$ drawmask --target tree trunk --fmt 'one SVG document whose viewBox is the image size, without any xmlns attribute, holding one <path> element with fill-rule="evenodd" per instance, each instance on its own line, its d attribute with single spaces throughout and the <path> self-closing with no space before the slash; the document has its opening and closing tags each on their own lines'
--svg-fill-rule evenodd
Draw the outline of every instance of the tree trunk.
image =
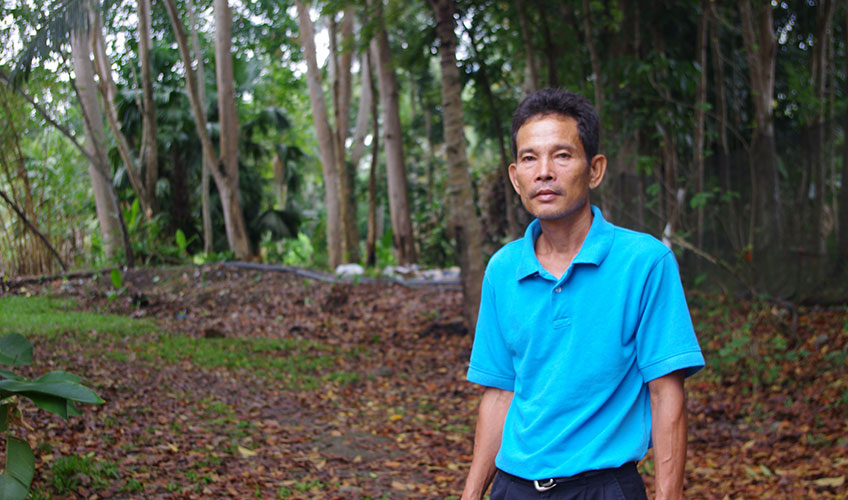
<svg viewBox="0 0 848 500">
<path fill-rule="evenodd" d="M 490 134 L 495 137 L 501 161 L 498 171 L 501 182 L 500 188 L 504 194 L 504 204 L 502 208 L 506 221 L 506 235 L 513 239 L 521 236 L 523 231 L 518 223 L 516 215 L 516 208 L 518 204 L 517 196 L 509 178 L 508 167 L 511 162 L 506 147 L 503 128 L 500 118 L 499 108 L 496 102 L 488 74 L 488 66 L 485 60 L 485 55 L 481 54 L 477 47 L 474 27 L 463 27 L 469 38 L 472 50 L 479 65 L 479 87 L 484 93 L 491 117 L 490 126 Z"/>
<path fill-rule="evenodd" d="M 251 251 L 239 193 L 238 151 L 239 133 L 239 126 L 236 108 L 233 66 L 233 57 L 231 51 L 231 32 L 232 16 L 227 0 L 213 0 L 215 26 L 216 79 L 218 90 L 218 101 L 219 113 L 221 170 L 224 186 L 218 186 L 222 201 L 227 200 L 222 207 L 223 211 L 227 236 L 230 247 L 238 258 L 243 259 L 250 257 Z"/>
<path fill-rule="evenodd" d="M 388 35 L 385 29 L 382 10 L 382 0 L 376 0 L 376 12 L 378 27 L 372 43 L 372 49 L 376 55 L 378 82 L 383 123 L 384 144 L 390 213 L 397 259 L 400 264 L 413 264 L 416 259 L 409 204 L 408 191 L 403 149 L 403 139 L 399 113 L 398 92 Z"/>
<path fill-rule="evenodd" d="M 537 5 L 541 19 L 540 26 L 542 31 L 544 42 L 544 52 L 547 68 L 547 86 L 552 88 L 559 87 L 557 68 L 560 67 L 557 63 L 559 59 L 559 52 L 553 39 L 548 21 L 550 14 L 548 11 L 548 7 L 537 0 Z"/>
<path fill-rule="evenodd" d="M 679 162 L 674 131 L 672 129 L 673 119 L 670 115 L 668 120 L 658 120 L 657 125 L 663 135 L 661 143 L 663 160 L 662 204 L 665 221 L 663 232 L 663 241 L 670 247 L 671 237 L 678 231 L 680 223 L 680 212 L 685 191 L 678 188 L 679 168 Z M 654 48 L 660 55 L 665 56 L 665 42 L 664 33 L 654 26 L 653 35 Z M 669 89 L 664 86 L 657 85 L 658 92 L 664 101 L 666 106 L 674 106 L 674 100 Z M 658 81 L 664 81 L 669 77 L 665 69 L 657 69 Z M 667 111 L 668 116 L 672 113 Z"/>
<path fill-rule="evenodd" d="M 370 105 L 372 128 L 371 162 L 369 171 L 368 198 L 368 217 L 366 247 L 366 266 L 373 268 L 376 264 L 376 244 L 378 228 L 377 223 L 377 206 L 376 202 L 377 192 L 377 172 L 379 164 L 379 117 L 377 100 L 373 98 L 376 91 L 375 84 L 371 75 L 372 70 L 371 57 L 366 49 L 363 70 L 367 77 L 368 84 L 371 88 L 370 92 L 371 96 Z M 363 87 L 365 84 L 365 79 L 363 79 Z"/>
<path fill-rule="evenodd" d="M 749 159 L 751 167 L 752 201 L 752 225 L 749 237 L 752 244 L 756 286 L 766 292 L 775 291 L 782 279 L 775 271 L 785 257 L 781 211 L 782 211 L 772 108 L 774 89 L 777 44 L 773 24 L 772 5 L 767 2 L 762 3 L 755 16 L 749 0 L 739 0 L 741 26 L 749 69 L 752 97 L 754 104 L 755 125 Z"/>
<path fill-rule="evenodd" d="M 664 178 L 663 187 L 666 224 L 663 232 L 664 242 L 670 241 L 670 237 L 678 231 L 680 223 L 680 210 L 682 203 L 682 194 L 677 182 L 679 174 L 678 156 L 676 146 L 676 141 L 673 133 L 668 125 L 664 124 L 662 127 L 663 141 L 663 166 Z"/>
<path fill-rule="evenodd" d="M 77 91 L 84 120 L 84 129 L 86 140 L 86 149 L 90 158 L 89 171 L 92 183 L 99 226 L 103 237 L 104 250 L 108 258 L 115 258 L 122 243 L 122 234 L 117 199 L 114 193 L 106 148 L 106 139 L 102 122 L 102 113 L 98 99 L 96 85 L 94 79 L 94 69 L 91 58 L 90 32 L 79 29 L 72 32 L 70 38 Z"/>
<path fill-rule="evenodd" d="M 335 117 L 334 142 L 341 197 L 340 212 L 343 233 L 342 248 L 344 262 L 357 262 L 359 258 L 359 243 L 356 219 L 355 174 L 353 167 L 346 162 L 346 150 L 345 145 L 348 135 L 351 95 L 351 74 L 354 12 L 349 6 L 345 11 L 341 27 L 343 49 L 340 51 L 336 40 L 337 30 L 335 19 L 331 19 L 330 40 L 330 59 L 332 63 L 332 98 Z"/>
<path fill-rule="evenodd" d="M 151 72 L 151 47 L 152 43 L 151 28 L 151 7 L 150 0 L 138 0 L 139 34 L 139 60 L 141 69 L 142 105 L 141 113 L 142 121 L 142 137 L 140 165 L 144 165 L 144 183 L 151 213 L 146 215 L 149 219 L 157 210 L 156 185 L 158 181 L 158 159 L 156 109 L 156 105 L 153 92 L 153 80 Z"/>
<path fill-rule="evenodd" d="M 481 250 L 481 235 L 479 221 L 474 203 L 466 149 L 461 95 L 462 87 L 456 57 L 457 42 L 454 17 L 456 7 L 453 0 L 428 0 L 435 14 L 441 68 L 443 121 L 448 170 L 448 198 L 451 230 L 455 239 L 461 270 L 465 319 L 470 331 L 474 331 L 478 312 L 484 267 Z"/>
<path fill-rule="evenodd" d="M 210 160 L 206 155 L 202 155 L 201 186 L 201 206 L 204 249 L 204 253 L 208 254 L 213 251 L 213 236 L 210 200 Z M 201 49 L 197 29 L 196 9 L 192 0 L 187 0 L 187 8 L 189 12 L 189 20 L 191 29 L 194 58 L 196 62 L 197 86 L 197 98 L 201 105 L 201 109 L 205 116 L 206 107 L 205 72 L 204 58 Z"/>
<path fill-rule="evenodd" d="M 237 258 L 248 258 L 250 253 L 245 224 L 238 194 L 238 175 L 233 176 L 230 169 L 237 165 L 238 122 L 234 121 L 235 105 L 232 84 L 232 57 L 229 50 L 229 36 L 230 28 L 229 9 L 224 1 L 225 13 L 215 8 L 216 21 L 222 15 L 224 25 L 216 26 L 216 30 L 226 30 L 226 35 L 219 31 L 216 35 L 216 57 L 218 61 L 218 72 L 223 72 L 224 80 L 229 72 L 230 91 L 219 88 L 219 105 L 222 101 L 224 105 L 219 111 L 221 132 L 221 166 L 208 133 L 204 105 L 199 99 L 197 77 L 193 67 L 186 34 L 178 13 L 174 0 L 164 0 L 165 4 L 185 70 L 186 84 L 186 91 L 195 120 L 195 126 L 202 148 L 202 152 L 209 164 L 211 173 L 219 191 L 227 236 L 230 249 Z M 226 50 L 222 47 L 218 48 L 219 40 L 226 46 Z M 233 125 L 236 135 L 232 136 Z M 225 113 L 232 115 L 224 118 Z M 231 142 L 235 139 L 235 147 Z"/>
<path fill-rule="evenodd" d="M 697 63 L 700 69 L 695 106 L 695 131 L 694 142 L 695 192 L 700 195 L 704 190 L 705 132 L 705 118 L 707 102 L 707 37 L 709 26 L 709 4 L 708 0 L 701 0 L 701 15 L 698 28 L 696 51 Z M 703 250 L 704 222 L 704 205 L 700 204 L 697 208 L 696 247 Z"/>
<path fill-rule="evenodd" d="M 731 194 L 734 187 L 731 179 L 730 150 L 728 136 L 728 119 L 723 57 L 721 51 L 719 32 L 720 25 L 714 4 L 711 4 L 711 16 L 717 21 L 710 24 L 710 31 L 713 62 L 713 71 L 716 100 L 717 124 L 717 132 L 719 144 L 719 151 L 717 159 L 722 189 L 727 198 L 724 203 L 725 209 L 723 218 L 726 222 L 728 235 L 733 249 L 739 251 L 743 246 L 744 238 L 740 231 L 735 199 Z"/>
<path fill-rule="evenodd" d="M 426 204 L 427 207 L 432 207 L 434 190 L 435 190 L 435 166 L 436 162 L 435 153 L 436 147 L 434 144 L 432 136 L 432 111 L 429 106 L 423 106 L 423 116 L 425 132 L 427 144 L 427 173 L 426 177 L 427 181 Z"/>
<path fill-rule="evenodd" d="M 835 56 L 836 37 L 833 28 L 828 33 L 827 41 L 828 47 L 827 66 L 831 69 L 828 76 L 827 95 L 825 139 L 826 149 L 825 155 L 826 163 L 830 178 L 830 208 L 833 222 L 831 227 L 838 242 L 838 217 L 839 207 L 838 202 L 839 186 L 837 168 L 837 159 L 835 133 L 837 126 L 836 103 L 837 74 Z"/>
<path fill-rule="evenodd" d="M 146 218 L 151 218 L 154 212 L 150 192 L 141 177 L 141 173 L 133 156 L 128 141 L 121 128 L 115 101 L 117 89 L 112 76 L 111 62 L 105 50 L 102 21 L 98 11 L 93 9 L 89 13 L 95 69 L 100 82 L 98 87 L 104 103 L 106 113 L 107 122 L 115 138 L 118 151 L 123 162 L 130 182 L 138 197 L 139 203 Z"/>
<path fill-rule="evenodd" d="M 583 23 L 585 42 L 589 52 L 592 70 L 592 80 L 594 89 L 595 103 L 596 110 L 599 116 L 602 116 L 603 104 L 603 88 L 600 80 L 602 71 L 600 58 L 596 49 L 592 32 L 590 0 L 583 0 Z"/>
<path fill-rule="evenodd" d="M 360 91 L 357 114 L 351 147 L 350 162 L 355 169 L 364 155 L 366 150 L 365 139 L 369 130 L 373 97 L 372 80 L 370 69 L 370 60 L 368 56 L 368 50 L 364 50 L 361 55 L 360 62 Z"/>
<path fill-rule="evenodd" d="M 843 141 L 841 180 L 842 179 L 839 201 L 838 234 L 839 238 L 838 242 L 839 256 L 838 262 L 844 263 L 848 261 L 848 140 Z M 848 110 L 846 110 L 844 115 L 843 134 L 848 135 Z M 848 14 L 845 14 L 845 20 L 846 20 L 844 33 L 846 46 L 848 46 Z M 848 51 L 846 51 L 845 56 L 846 61 L 845 70 L 848 74 Z M 848 82 L 846 82 L 846 93 L 848 93 Z"/>
<path fill-rule="evenodd" d="M 189 192 L 189 186 L 187 180 L 187 173 L 186 156 L 181 147 L 171 146 L 172 168 L 172 175 L 170 195 L 171 201 L 171 229 L 176 233 L 176 229 L 180 229 L 186 234 L 191 234 L 192 221 L 191 218 L 191 202 Z"/>
<path fill-rule="evenodd" d="M 599 139 L 600 150 L 603 150 L 603 125 L 605 122 L 603 118 L 603 87 L 601 81 L 601 77 L 602 71 L 600 58 L 597 51 L 592 30 L 590 0 L 583 0 L 583 28 L 585 40 L 585 44 L 588 49 L 592 70 L 591 80 L 593 85 L 594 95 L 594 105 L 600 118 Z M 612 181 L 612 185 L 607 187 L 613 189 L 604 189 L 600 191 L 601 199 L 601 204 L 605 214 L 612 214 L 612 202 L 610 198 L 616 187 L 615 184 L 618 180 L 618 162 L 611 162 L 609 166 L 613 166 L 613 171 L 609 171 L 608 180 Z"/>
<path fill-rule="evenodd" d="M 334 268 L 343 263 L 342 229 L 340 203 L 340 175 L 335 156 L 335 140 L 330 125 L 322 87 L 320 70 L 317 64 L 313 24 L 309 16 L 309 9 L 299 0 L 295 0 L 298 13 L 298 22 L 300 30 L 299 41 L 303 50 L 307 65 L 307 81 L 313 113 L 313 120 L 315 125 L 325 185 L 325 198 L 327 214 L 327 238 L 329 262 L 330 267 Z"/>
<path fill-rule="evenodd" d="M 813 225 L 815 232 L 811 235 L 812 249 L 823 256 L 826 252 L 826 235 L 825 212 L 827 193 L 826 187 L 828 170 L 827 166 L 825 134 L 827 66 L 827 45 L 828 33 L 835 10 L 835 0 L 821 0 L 816 11 L 815 41 L 811 55 L 812 59 L 812 68 L 811 72 L 816 100 L 815 112 L 811 129 L 812 143 L 812 179 L 815 184 L 815 197 L 813 209 Z"/>
<path fill-rule="evenodd" d="M 522 37 L 523 51 L 523 59 L 525 63 L 525 77 L 522 89 L 522 97 L 526 96 L 538 90 L 539 86 L 539 74 L 538 63 L 536 59 L 536 52 L 533 48 L 531 30 L 527 15 L 527 11 L 523 0 L 515 0 L 514 3 L 517 13 L 518 21 Z"/>
</svg>

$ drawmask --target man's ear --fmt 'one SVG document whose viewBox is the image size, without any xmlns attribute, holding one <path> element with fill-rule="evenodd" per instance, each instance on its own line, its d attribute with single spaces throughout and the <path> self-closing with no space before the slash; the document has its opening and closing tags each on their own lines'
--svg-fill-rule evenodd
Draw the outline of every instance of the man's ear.
<svg viewBox="0 0 848 500">
<path fill-rule="evenodd" d="M 509 178 L 516 193 L 521 195 L 517 181 L 516 170 L 516 163 L 511 163 L 508 168 Z"/>
<path fill-rule="evenodd" d="M 590 189 L 596 189 L 601 183 L 605 175 L 607 164 L 607 160 L 605 156 L 601 154 L 597 154 L 591 160 L 589 168 L 589 185 Z"/>
</svg>

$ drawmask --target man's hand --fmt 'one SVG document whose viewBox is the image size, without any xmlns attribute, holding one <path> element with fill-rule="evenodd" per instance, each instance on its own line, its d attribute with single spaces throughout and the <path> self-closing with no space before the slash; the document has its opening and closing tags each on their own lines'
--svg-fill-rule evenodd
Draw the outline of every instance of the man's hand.
<svg viewBox="0 0 848 500">
<path fill-rule="evenodd" d="M 462 500 L 480 500 L 494 477 L 496 470 L 494 461 L 500 446 L 504 422 L 513 397 L 513 392 L 494 388 L 486 388 L 480 403 L 476 428 L 472 463 L 467 477 Z"/>
<path fill-rule="evenodd" d="M 684 375 L 682 371 L 677 371 L 649 382 L 650 398 L 652 414 L 652 437 L 653 443 L 657 500 L 681 500 L 683 496 L 683 476 L 686 456 L 687 436 L 687 420 L 684 390 Z"/>
</svg>

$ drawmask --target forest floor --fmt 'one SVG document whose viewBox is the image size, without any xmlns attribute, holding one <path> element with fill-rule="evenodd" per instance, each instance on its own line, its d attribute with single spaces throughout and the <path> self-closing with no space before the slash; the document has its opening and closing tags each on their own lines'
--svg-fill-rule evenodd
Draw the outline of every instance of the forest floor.
<svg viewBox="0 0 848 500">
<path fill-rule="evenodd" d="M 5 294 L 31 297 L 15 304 L 50 296 L 49 308 L 65 309 L 70 319 L 81 310 L 102 320 L 63 327 L 51 333 L 30 335 L 35 347 L 33 375 L 60 369 L 82 375 L 106 402 L 100 406 L 82 405 L 83 416 L 66 421 L 31 407 L 24 413 L 33 430 L 24 432 L 37 454 L 33 498 L 207 499 L 228 498 L 392 499 L 397 498 L 445 499 L 458 497 L 471 459 L 474 423 L 481 389 L 464 381 L 472 338 L 461 325 L 460 291 L 450 286 L 409 287 L 394 283 L 326 283 L 289 273 L 256 271 L 218 265 L 134 270 L 123 274 L 123 289 L 116 291 L 107 274 L 15 288 Z M 708 366 L 688 381 L 689 445 L 686 472 L 687 498 L 750 499 L 846 498 L 848 463 L 848 308 L 808 308 L 690 293 L 690 306 Z M 111 314 L 131 319 L 132 328 L 108 326 Z M 651 491 L 651 453 L 639 464 Z"/>
</svg>

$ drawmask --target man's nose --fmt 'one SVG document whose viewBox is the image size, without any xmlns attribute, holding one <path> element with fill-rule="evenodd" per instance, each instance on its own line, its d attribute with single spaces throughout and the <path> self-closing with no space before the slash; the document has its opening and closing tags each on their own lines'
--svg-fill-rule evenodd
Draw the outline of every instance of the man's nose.
<svg viewBox="0 0 848 500">
<path fill-rule="evenodd" d="M 553 170 L 551 160 L 547 158 L 543 157 L 539 160 L 539 165 L 536 177 L 536 180 L 541 181 L 547 181 L 553 179 Z"/>
</svg>

